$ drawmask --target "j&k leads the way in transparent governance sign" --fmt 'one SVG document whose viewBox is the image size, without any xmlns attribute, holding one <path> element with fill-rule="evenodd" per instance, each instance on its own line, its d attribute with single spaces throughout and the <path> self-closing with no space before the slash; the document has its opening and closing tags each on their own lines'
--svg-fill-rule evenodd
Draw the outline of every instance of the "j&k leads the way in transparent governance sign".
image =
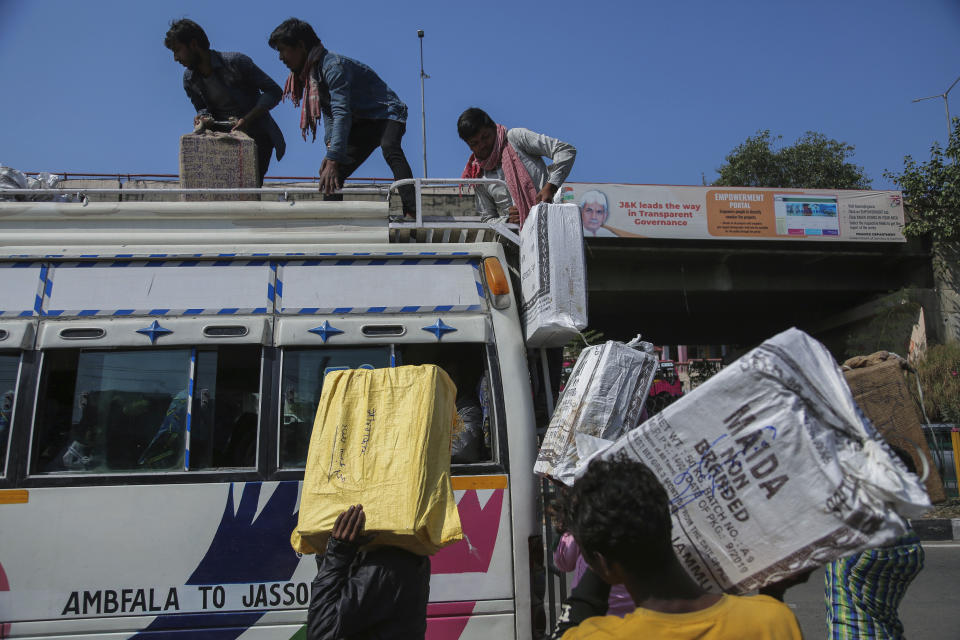
<svg viewBox="0 0 960 640">
<path fill-rule="evenodd" d="M 580 207 L 585 237 L 617 237 L 683 239 L 738 239 L 864 242 L 906 242 L 902 232 L 904 221 L 902 194 L 898 191 L 874 191 L 713 187 L 569 183 L 562 188 L 562 202 L 575 203 Z"/>
</svg>

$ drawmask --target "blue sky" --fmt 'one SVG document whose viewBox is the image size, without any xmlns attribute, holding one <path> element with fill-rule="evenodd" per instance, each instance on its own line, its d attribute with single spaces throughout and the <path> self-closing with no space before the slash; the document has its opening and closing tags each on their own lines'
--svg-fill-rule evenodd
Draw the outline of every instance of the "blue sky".
<svg viewBox="0 0 960 640">
<path fill-rule="evenodd" d="M 150 2 L 87 0 L 83 2 L 0 0 L 0 66 L 3 81 L 0 163 L 27 171 L 177 173 L 177 137 L 191 128 L 193 110 L 181 87 L 182 70 L 162 43 L 170 19 L 187 16 L 203 25 L 215 49 L 245 52 L 281 85 L 288 72 L 265 42 L 272 28 L 291 15 L 310 21 L 328 48 L 371 65 L 411 108 L 404 148 L 416 175 L 422 175 L 418 29 L 425 29 L 428 167 L 431 177 L 459 177 L 468 152 L 454 130 L 457 116 L 467 106 L 480 106 L 505 126 L 523 126 L 564 139 L 579 148 L 571 181 L 694 184 L 713 180 L 725 154 L 759 129 L 769 129 L 789 143 L 810 129 L 856 146 L 855 163 L 863 165 L 875 188 L 889 188 L 883 169 L 901 170 L 905 153 L 925 160 L 931 143 L 947 137 L 943 99 L 911 104 L 911 99 L 943 92 L 960 74 L 960 2 L 954 0 L 761 1 L 585 2 L 492 1 L 473 3 L 410 0 L 406 2 Z M 287 102 L 272 111 L 288 142 L 287 157 L 271 166 L 270 175 L 314 176 L 322 159 L 322 145 L 300 139 L 298 112 Z M 391 173 L 377 152 L 354 175 L 383 178 Z M 951 107 L 960 117 L 960 84 Z"/>
</svg>

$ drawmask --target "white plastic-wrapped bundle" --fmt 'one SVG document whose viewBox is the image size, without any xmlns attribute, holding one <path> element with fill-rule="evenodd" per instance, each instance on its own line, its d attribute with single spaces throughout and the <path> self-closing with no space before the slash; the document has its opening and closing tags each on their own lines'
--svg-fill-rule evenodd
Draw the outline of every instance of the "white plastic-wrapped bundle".
<svg viewBox="0 0 960 640">
<path fill-rule="evenodd" d="M 63 179 L 58 175 L 40 171 L 36 178 L 30 177 L 15 169 L 0 165 L 0 201 L 45 201 L 68 202 L 73 200 L 69 195 L 48 195 L 12 196 L 4 195 L 3 190 L 10 189 L 53 189 L 59 187 Z"/>
<path fill-rule="evenodd" d="M 835 361 L 824 346 L 800 330 L 790 329 L 763 343 L 599 454 L 605 459 L 622 451 L 649 466 L 667 489 L 673 515 L 674 548 L 686 569 L 705 589 L 746 592 L 863 549 L 883 546 L 907 531 L 904 517 L 916 517 L 930 507 L 928 496 L 915 474 L 909 473 L 860 412 Z"/>
<path fill-rule="evenodd" d="M 578 206 L 571 204 L 552 204 L 542 203 L 532 208 L 520 233 L 520 260 L 522 304 L 521 314 L 527 345 L 531 347 L 546 347 L 561 346 L 577 336 L 579 331 L 587 326 L 586 274 L 581 220 Z"/>
<path fill-rule="evenodd" d="M 546 433 L 534 469 L 536 473 L 547 475 L 571 486 L 581 461 L 637 425 L 658 365 L 651 343 L 640 342 L 639 337 L 627 345 L 614 341 L 583 349 L 562 392 Z"/>
</svg>

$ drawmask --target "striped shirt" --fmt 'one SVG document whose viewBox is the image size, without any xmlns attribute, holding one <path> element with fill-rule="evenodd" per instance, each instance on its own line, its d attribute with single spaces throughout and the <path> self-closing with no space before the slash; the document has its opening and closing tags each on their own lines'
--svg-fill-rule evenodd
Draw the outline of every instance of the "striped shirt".
<svg viewBox="0 0 960 640">
<path fill-rule="evenodd" d="M 868 550 L 831 562 L 826 566 L 825 579 L 828 636 L 829 640 L 899 640 L 904 638 L 903 627 L 898 615 L 898 608 L 910 583 L 924 566 L 924 552 L 915 533 L 911 531 L 885 547 Z"/>
</svg>

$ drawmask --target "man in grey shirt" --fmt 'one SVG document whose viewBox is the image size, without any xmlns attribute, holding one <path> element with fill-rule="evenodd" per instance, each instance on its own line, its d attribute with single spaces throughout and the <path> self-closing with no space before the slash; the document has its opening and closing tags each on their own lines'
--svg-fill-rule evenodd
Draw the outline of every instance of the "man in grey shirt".
<svg viewBox="0 0 960 640">
<path fill-rule="evenodd" d="M 475 189 L 478 212 L 482 218 L 507 217 L 508 221 L 522 224 L 532 206 L 540 202 L 551 202 L 572 168 L 577 150 L 566 142 L 522 128 L 508 129 L 494 122 L 486 112 L 477 108 L 469 108 L 458 118 L 458 133 L 473 152 L 462 175 L 465 178 L 490 178 L 504 180 L 507 184 L 507 189 L 500 185 L 477 185 Z M 547 166 L 543 157 L 550 158 L 551 164 Z"/>
<path fill-rule="evenodd" d="M 188 19 L 181 19 L 172 23 L 165 37 L 164 45 L 173 52 L 175 60 L 184 66 L 183 86 L 197 113 L 194 120 L 195 125 L 201 120 L 225 120 L 232 117 L 237 119 L 232 131 L 243 131 L 253 139 L 256 145 L 260 185 L 270 163 L 271 155 L 275 148 L 278 161 L 284 156 L 285 142 L 281 131 L 268 112 L 281 101 L 282 89 L 245 54 L 230 52 L 219 52 L 211 49 L 206 34 L 198 24 Z"/>
</svg>

